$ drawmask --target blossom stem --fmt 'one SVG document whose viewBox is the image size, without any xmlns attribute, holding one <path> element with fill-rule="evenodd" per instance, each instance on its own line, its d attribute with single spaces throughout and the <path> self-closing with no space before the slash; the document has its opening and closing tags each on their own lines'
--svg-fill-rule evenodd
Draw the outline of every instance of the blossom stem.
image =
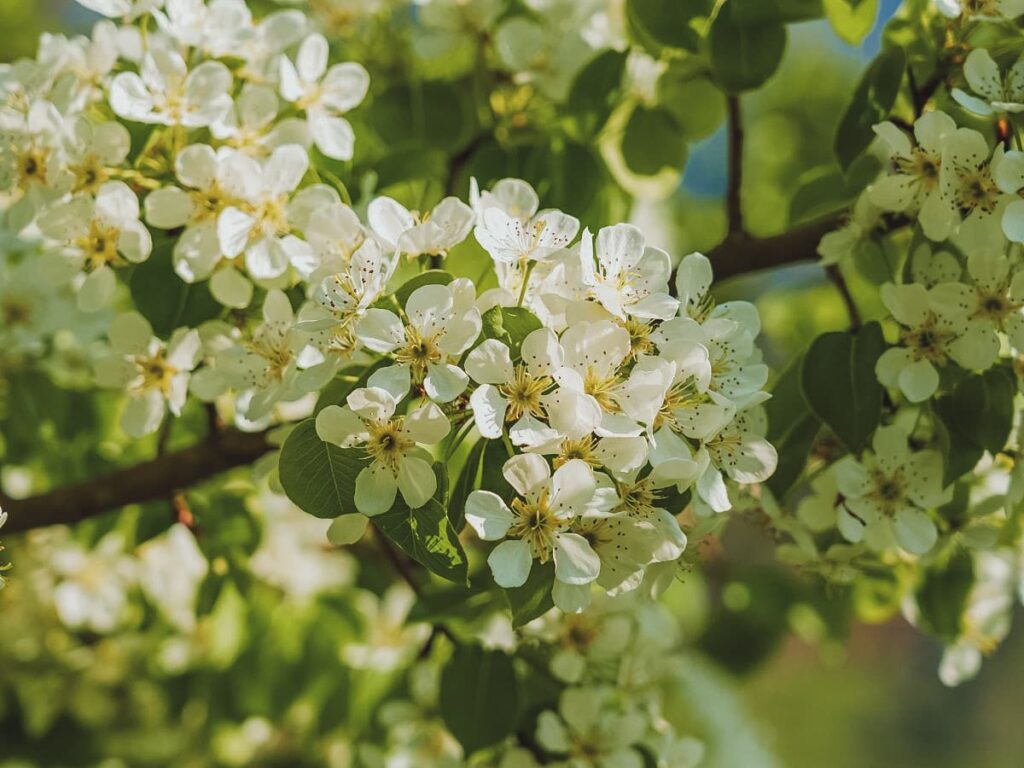
<svg viewBox="0 0 1024 768">
<path fill-rule="evenodd" d="M 522 269 L 523 273 L 522 284 L 517 304 L 518 307 L 522 307 L 525 297 L 531 274 L 536 264 L 537 263 L 531 260 L 526 262 L 526 264 Z"/>
</svg>

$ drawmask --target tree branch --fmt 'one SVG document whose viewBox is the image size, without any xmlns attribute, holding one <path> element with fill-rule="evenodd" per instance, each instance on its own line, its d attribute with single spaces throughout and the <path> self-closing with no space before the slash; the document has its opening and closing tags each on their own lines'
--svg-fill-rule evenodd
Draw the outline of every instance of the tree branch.
<svg viewBox="0 0 1024 768">
<path fill-rule="evenodd" d="M 709 252 L 708 256 L 713 263 L 716 281 L 749 273 L 792 265 L 797 263 L 815 261 L 817 257 L 817 246 L 822 237 L 842 224 L 843 217 L 840 213 L 817 219 L 781 234 L 757 239 L 744 233 L 731 233 L 718 245 Z"/>
<path fill-rule="evenodd" d="M 726 193 L 726 211 L 729 234 L 743 233 L 744 229 L 741 200 L 743 153 L 743 135 L 742 116 L 738 97 L 734 95 L 728 98 L 728 183 Z"/>
<path fill-rule="evenodd" d="M 861 327 L 862 321 L 860 314 L 848 285 L 841 271 L 837 265 L 831 263 L 826 269 L 826 274 L 829 279 L 835 286 L 844 304 L 848 317 L 850 330 L 855 331 Z"/>
<path fill-rule="evenodd" d="M 73 524 L 126 505 L 164 499 L 177 490 L 188 488 L 230 469 L 250 464 L 273 448 L 266 440 L 266 432 L 247 433 L 231 429 L 209 435 L 200 442 L 187 448 L 167 453 L 140 464 L 24 499 L 6 500 L 3 509 L 10 515 L 3 532 L 12 533 L 55 524 Z"/>
<path fill-rule="evenodd" d="M 0 493 L 0 502 L 10 517 L 4 529 L 5 534 L 56 524 L 73 524 L 127 505 L 166 498 L 230 469 L 250 464 L 273 448 L 266 441 L 266 433 L 248 433 L 221 427 L 213 410 L 209 411 L 211 431 L 203 440 L 187 448 L 163 454 L 149 461 L 25 499 L 5 499 Z M 843 216 L 836 214 L 807 223 L 785 233 L 765 238 L 755 238 L 741 231 L 731 233 L 708 254 L 714 265 L 716 279 L 720 279 L 817 260 L 816 248 L 821 237 L 842 224 Z"/>
</svg>

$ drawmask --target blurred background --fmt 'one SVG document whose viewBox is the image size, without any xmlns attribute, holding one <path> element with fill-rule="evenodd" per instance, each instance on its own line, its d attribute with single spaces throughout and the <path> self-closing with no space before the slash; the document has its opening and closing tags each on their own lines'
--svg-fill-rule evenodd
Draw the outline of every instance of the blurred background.
<svg viewBox="0 0 1024 768">
<path fill-rule="evenodd" d="M 878 623 L 866 624 L 828 615 L 829 594 L 823 594 L 770 562 L 764 532 L 753 522 L 731 526 L 705 572 L 671 588 L 666 597 L 700 647 L 734 674 L 739 698 L 781 765 L 793 768 L 869 768 L 877 765 L 904 768 L 1009 768 L 1024 764 L 1021 693 L 1024 688 L 1024 634 L 1019 607 L 1016 632 L 986 662 L 977 678 L 953 690 L 943 686 L 936 675 L 942 647 L 906 624 L 895 605 L 877 610 Z M 744 99 L 747 141 L 744 196 L 748 225 L 754 234 L 770 234 L 787 228 L 791 198 L 807 173 L 831 161 L 831 143 L 836 120 L 864 64 L 879 50 L 881 24 L 897 9 L 897 0 L 883 0 L 874 30 L 857 49 L 840 41 L 824 21 L 793 25 L 783 65 L 765 88 Z M 809 265 L 746 278 L 722 286 L 723 295 L 756 299 L 764 321 L 766 354 L 774 365 L 791 358 L 810 337 L 847 323 L 843 307 L 819 268 Z M 647 226 L 650 240 L 676 255 L 715 245 L 725 229 L 722 201 L 726 183 L 726 137 L 722 126 L 691 148 L 679 190 L 663 203 L 641 205 L 633 214 Z M 68 0 L 0 0 L 1 60 L 33 55 L 42 31 L 71 33 L 89 30 L 96 17 Z M 16 642 L 6 631 L 0 614 L 0 645 Z M 717 590 L 705 590 L 703 580 L 717 581 Z M 708 600 L 707 594 L 722 594 L 724 599 Z M 868 318 L 876 309 L 866 305 Z"/>
</svg>

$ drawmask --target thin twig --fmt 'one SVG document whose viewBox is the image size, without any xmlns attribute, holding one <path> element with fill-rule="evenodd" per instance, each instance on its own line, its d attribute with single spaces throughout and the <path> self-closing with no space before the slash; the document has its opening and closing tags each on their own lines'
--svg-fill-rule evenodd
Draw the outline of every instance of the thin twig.
<svg viewBox="0 0 1024 768">
<path fill-rule="evenodd" d="M 826 275 L 836 288 L 845 306 L 849 320 L 850 330 L 855 331 L 861 327 L 862 321 L 860 314 L 848 285 L 842 273 L 838 267 L 834 264 L 826 267 Z"/>
<path fill-rule="evenodd" d="M 728 181 L 726 196 L 726 210 L 729 234 L 735 235 L 744 232 L 741 198 L 743 171 L 743 134 L 742 115 L 738 96 L 733 95 L 728 98 Z"/>
<path fill-rule="evenodd" d="M 230 469 L 250 464 L 273 448 L 266 440 L 266 432 L 248 433 L 230 429 L 208 437 L 187 448 L 169 452 L 148 461 L 31 497 L 11 500 L 3 507 L 10 517 L 3 531 L 12 533 L 55 524 L 72 524 L 130 504 L 141 503 L 166 498 L 176 490 L 187 489 Z"/>
</svg>

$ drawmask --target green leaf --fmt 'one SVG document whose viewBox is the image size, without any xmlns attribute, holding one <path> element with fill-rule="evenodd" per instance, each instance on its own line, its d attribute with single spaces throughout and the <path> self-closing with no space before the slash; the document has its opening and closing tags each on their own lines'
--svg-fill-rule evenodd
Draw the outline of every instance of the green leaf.
<svg viewBox="0 0 1024 768">
<path fill-rule="evenodd" d="M 948 644 L 954 642 L 962 632 L 963 626 L 962 617 L 974 579 L 973 559 L 967 551 L 959 550 L 945 563 L 928 569 L 921 584 L 916 593 L 921 628 Z"/>
<path fill-rule="evenodd" d="M 943 448 L 946 483 L 951 482 L 975 467 L 985 451 L 996 453 L 1004 448 L 1009 437 L 1013 418 L 1013 404 L 1016 388 L 1013 372 L 1003 366 L 996 366 L 980 374 L 971 374 L 963 377 L 949 394 L 934 400 L 933 407 L 940 423 L 940 443 Z"/>
<path fill-rule="evenodd" d="M 643 176 L 655 176 L 664 169 L 677 170 L 685 164 L 687 157 L 687 145 L 683 132 L 669 111 L 661 107 L 650 108 L 638 105 L 630 116 L 624 130 L 621 148 L 623 159 L 631 172 Z"/>
<path fill-rule="evenodd" d="M 385 144 L 396 149 L 425 144 L 434 149 L 453 150 L 463 144 L 471 135 L 475 123 L 472 107 L 466 95 L 456 84 L 440 81 L 396 84 L 375 98 L 370 108 L 370 118 L 373 126 Z"/>
<path fill-rule="evenodd" d="M 873 28 L 879 11 L 879 0 L 822 0 L 824 12 L 836 34 L 845 42 L 854 46 L 860 45 Z"/>
<path fill-rule="evenodd" d="M 786 45 L 787 34 L 785 26 L 779 23 L 762 24 L 755 26 L 742 25 L 734 19 L 735 3 L 731 2 L 722 8 L 712 25 L 709 36 L 711 67 L 717 81 L 728 92 L 737 93 L 758 88 L 772 76 L 781 62 Z"/>
<path fill-rule="evenodd" d="M 357 475 L 369 462 L 362 450 L 354 448 L 343 449 L 321 440 L 317 434 L 314 418 L 309 418 L 296 425 L 282 447 L 279 462 L 280 482 L 288 497 L 304 511 L 316 517 L 332 519 L 344 514 L 357 512 L 354 501 L 355 483 Z"/>
<path fill-rule="evenodd" d="M 509 348 L 513 359 L 519 357 L 522 343 L 526 336 L 535 330 L 542 328 L 542 324 L 538 318 L 527 309 L 519 307 L 507 307 L 495 306 L 482 315 L 482 334 L 481 339 L 496 339 L 505 343 Z"/>
<path fill-rule="evenodd" d="M 801 391 L 800 383 L 804 356 L 802 355 L 792 361 L 778 379 L 772 391 L 772 397 L 765 405 L 768 419 L 768 440 L 776 447 L 778 454 L 778 465 L 774 474 L 767 482 L 768 487 L 777 497 L 781 497 L 799 477 L 806 465 L 809 452 L 820 429 L 820 421 L 811 411 Z"/>
<path fill-rule="evenodd" d="M 394 292 L 394 296 L 400 306 L 404 308 L 410 296 L 419 288 L 429 285 L 449 285 L 454 279 L 453 275 L 443 270 L 431 269 L 423 272 L 413 277 L 407 281 Z"/>
<path fill-rule="evenodd" d="M 370 376 L 378 370 L 392 363 L 387 359 L 381 359 L 368 366 L 350 366 L 345 368 L 322 389 L 314 407 L 313 416 L 329 405 L 344 405 L 349 394 L 356 389 L 365 387 Z"/>
<path fill-rule="evenodd" d="M 755 25 L 774 22 L 783 23 L 805 21 L 822 17 L 824 13 L 821 0 L 731 0 L 733 5 L 732 16 L 737 24 L 746 25 Z"/>
<path fill-rule="evenodd" d="M 527 581 L 520 587 L 502 590 L 508 602 L 511 611 L 513 627 L 517 628 L 526 624 L 545 613 L 553 607 L 552 590 L 554 579 L 554 565 L 551 561 L 542 565 L 535 562 L 531 569 Z"/>
<path fill-rule="evenodd" d="M 480 481 L 479 489 L 490 491 L 505 499 L 513 498 L 515 492 L 502 473 L 502 468 L 510 457 L 504 444 L 501 440 L 481 440 L 486 444 L 481 461 Z"/>
<path fill-rule="evenodd" d="M 695 20 L 710 14 L 714 4 L 712 0 L 687 0 L 683 3 L 678 0 L 627 0 L 626 9 L 626 17 L 631 31 L 641 44 L 654 54 L 660 54 L 660 47 L 681 48 L 692 51 L 696 51 L 701 40 L 693 24 Z"/>
<path fill-rule="evenodd" d="M 801 367 L 800 385 L 804 398 L 813 414 L 830 428 L 850 452 L 857 453 L 867 446 L 868 440 L 880 421 L 883 390 L 875 375 L 876 362 L 886 347 L 880 324 L 872 320 L 854 334 L 845 332 L 830 332 L 817 337 L 810 346 Z"/>
<path fill-rule="evenodd" d="M 136 309 L 150 322 L 156 335 L 167 339 L 176 328 L 194 327 L 221 314 L 224 308 L 213 298 L 206 282 L 196 283 L 186 283 L 173 271 L 172 252 L 174 240 L 168 239 L 158 244 L 148 259 L 134 268 L 130 280 L 130 293 Z"/>
<path fill-rule="evenodd" d="M 686 140 L 693 141 L 705 138 L 713 134 L 723 122 L 726 116 L 727 108 L 725 95 L 710 78 L 691 72 L 689 67 L 675 66 L 671 65 L 657 81 L 658 103 L 671 114 Z"/>
<path fill-rule="evenodd" d="M 477 645 L 457 645 L 454 652 L 442 671 L 440 689 L 440 711 L 445 724 L 463 747 L 467 756 L 480 749 L 493 745 L 515 732 L 518 720 L 519 686 L 511 657 L 501 651 L 484 649 Z"/>
<path fill-rule="evenodd" d="M 609 49 L 596 56 L 578 73 L 571 87 L 567 102 L 568 111 L 574 116 L 580 139 L 589 138 L 595 135 L 603 126 L 619 100 L 626 61 L 626 53 Z"/>
<path fill-rule="evenodd" d="M 847 171 L 860 154 L 865 151 L 874 139 L 873 126 L 887 118 L 895 102 L 902 80 L 905 64 L 905 55 L 901 48 L 890 48 L 877 56 L 868 67 L 857 86 L 839 122 L 833 144 L 834 152 L 843 170 Z"/>
<path fill-rule="evenodd" d="M 448 513 L 454 528 L 457 532 L 461 532 L 465 522 L 465 505 L 469 494 L 478 487 L 481 463 L 488 440 L 481 438 L 472 447 L 469 453 L 453 487 L 448 505 Z"/>
<path fill-rule="evenodd" d="M 460 541 L 443 505 L 436 499 L 431 499 L 422 508 L 410 509 L 399 496 L 391 510 L 370 519 L 378 530 L 410 557 L 438 576 L 460 584 L 467 584 L 467 558 Z"/>
<path fill-rule="evenodd" d="M 836 166 L 820 166 L 809 170 L 800 176 L 797 182 L 797 190 L 790 201 L 789 212 L 790 226 L 814 219 L 850 206 L 867 185 L 876 178 L 880 168 L 877 159 L 870 155 L 862 154 L 851 166 L 846 175 Z"/>
</svg>

